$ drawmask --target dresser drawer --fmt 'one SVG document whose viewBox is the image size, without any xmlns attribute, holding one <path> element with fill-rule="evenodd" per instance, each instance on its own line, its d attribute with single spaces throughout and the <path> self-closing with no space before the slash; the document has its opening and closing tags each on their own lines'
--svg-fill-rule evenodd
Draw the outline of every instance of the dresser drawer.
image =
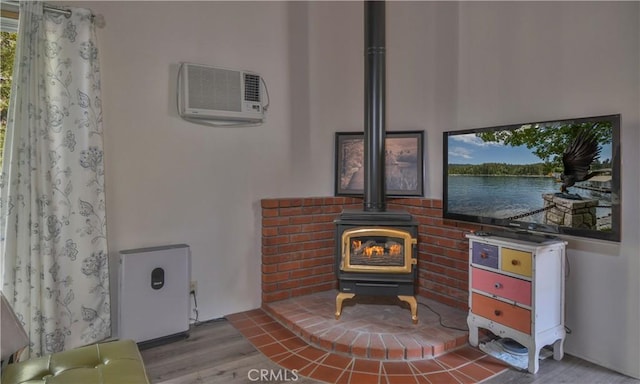
<svg viewBox="0 0 640 384">
<path fill-rule="evenodd" d="M 531 334 L 531 313 L 529 310 L 478 294 L 479 293 L 472 293 L 472 312 L 478 315 L 499 323 L 527 334 Z"/>
<path fill-rule="evenodd" d="M 498 267 L 498 247 L 493 245 L 485 244 L 477 242 L 472 242 L 472 261 L 473 263 L 497 269 Z"/>
<path fill-rule="evenodd" d="M 501 267 L 502 270 L 525 276 L 530 277 L 532 276 L 532 256 L 530 252 L 506 248 L 502 248 Z"/>
<path fill-rule="evenodd" d="M 471 269 L 472 277 L 472 288 L 478 290 L 516 302 L 524 305 L 531 306 L 531 282 L 522 280 L 512 277 L 472 267 Z"/>
</svg>

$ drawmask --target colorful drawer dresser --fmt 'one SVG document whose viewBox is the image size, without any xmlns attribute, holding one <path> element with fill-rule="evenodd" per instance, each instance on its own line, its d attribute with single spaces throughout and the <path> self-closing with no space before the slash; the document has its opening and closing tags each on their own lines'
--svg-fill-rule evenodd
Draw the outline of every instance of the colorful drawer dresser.
<svg viewBox="0 0 640 384">
<path fill-rule="evenodd" d="M 545 346 L 552 345 L 554 359 L 559 360 L 563 358 L 563 345 L 565 337 L 564 312 L 565 242 L 557 239 L 533 236 L 525 240 L 507 238 L 498 236 L 469 234 L 469 306 L 467 321 L 469 328 L 469 341 L 472 346 L 478 346 L 478 329 L 483 328 L 502 338 L 510 338 L 528 348 L 528 372 L 535 373 L 539 370 L 539 351 Z"/>
</svg>

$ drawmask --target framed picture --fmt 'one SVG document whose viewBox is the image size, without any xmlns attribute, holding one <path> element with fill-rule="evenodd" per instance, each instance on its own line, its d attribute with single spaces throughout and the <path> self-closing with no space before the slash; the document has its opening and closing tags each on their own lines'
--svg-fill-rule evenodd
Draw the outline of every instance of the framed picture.
<svg viewBox="0 0 640 384">
<path fill-rule="evenodd" d="M 423 196 L 423 149 L 424 131 L 395 131 L 385 133 L 385 149 L 386 153 L 385 172 L 386 195 L 391 197 L 414 196 Z M 363 195 L 364 191 L 364 132 L 336 132 L 335 145 L 335 196 L 354 196 Z"/>
</svg>

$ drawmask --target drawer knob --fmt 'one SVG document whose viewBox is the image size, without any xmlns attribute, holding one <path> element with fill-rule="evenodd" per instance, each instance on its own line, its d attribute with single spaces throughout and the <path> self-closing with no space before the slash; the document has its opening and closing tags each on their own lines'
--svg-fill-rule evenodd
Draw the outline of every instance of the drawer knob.
<svg viewBox="0 0 640 384">
<path fill-rule="evenodd" d="M 501 283 L 497 282 L 494 285 L 494 286 L 496 289 L 500 289 L 504 286 Z"/>
<path fill-rule="evenodd" d="M 483 259 L 485 259 L 489 256 L 488 255 L 487 253 L 483 251 L 483 252 L 480 253 L 480 257 Z"/>
<path fill-rule="evenodd" d="M 496 309 L 497 310 L 494 310 L 495 317 L 496 316 L 500 316 L 502 315 L 502 311 Z"/>
<path fill-rule="evenodd" d="M 520 261 L 515 259 L 514 258 L 511 262 L 512 265 L 516 266 L 520 264 Z"/>
</svg>

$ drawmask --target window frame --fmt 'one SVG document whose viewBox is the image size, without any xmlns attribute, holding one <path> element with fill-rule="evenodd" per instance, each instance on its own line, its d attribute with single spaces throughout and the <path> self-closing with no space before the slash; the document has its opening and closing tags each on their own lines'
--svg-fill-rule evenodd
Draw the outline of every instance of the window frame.
<svg viewBox="0 0 640 384">
<path fill-rule="evenodd" d="M 0 31 L 5 32 L 18 33 L 19 13 L 19 6 L 15 4 L 4 1 L 0 1 Z"/>
</svg>

